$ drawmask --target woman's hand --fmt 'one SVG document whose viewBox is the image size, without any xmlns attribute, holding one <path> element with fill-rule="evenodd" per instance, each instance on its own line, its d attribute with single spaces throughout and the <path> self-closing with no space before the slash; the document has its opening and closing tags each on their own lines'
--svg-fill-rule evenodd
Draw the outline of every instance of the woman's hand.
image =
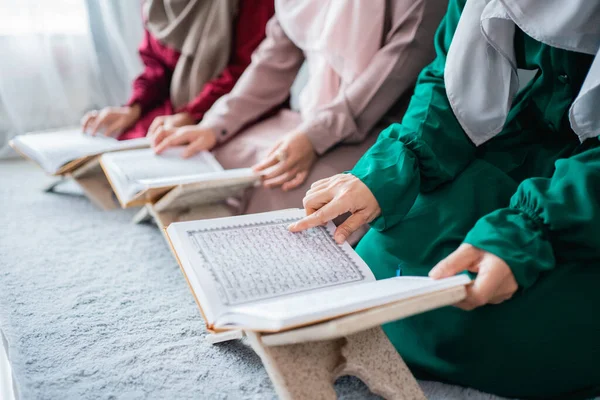
<svg viewBox="0 0 600 400">
<path fill-rule="evenodd" d="M 518 285 L 510 268 L 503 260 L 495 255 L 468 244 L 462 244 L 459 248 L 439 263 L 430 271 L 429 276 L 435 279 L 450 277 L 466 270 L 478 274 L 472 285 L 467 286 L 467 298 L 456 305 L 456 306 L 468 311 L 487 304 L 499 304 L 511 298 L 518 289 Z"/>
<path fill-rule="evenodd" d="M 303 201 L 307 216 L 301 220 L 289 226 L 289 231 L 296 232 L 322 225 L 339 216 L 348 212 L 352 214 L 344 223 L 337 227 L 334 237 L 337 243 L 341 244 L 355 231 L 364 224 L 372 221 L 382 212 L 374 195 L 360 179 L 350 174 L 339 174 L 332 177 L 315 182 L 307 193 Z"/>
<path fill-rule="evenodd" d="M 105 136 L 118 136 L 133 125 L 140 117 L 141 113 L 141 109 L 139 105 L 122 107 L 107 107 L 99 111 L 91 111 L 85 114 L 81 121 L 83 133 L 84 132 L 94 136 L 100 133 Z"/>
<path fill-rule="evenodd" d="M 156 136 L 161 130 L 166 129 L 178 128 L 179 127 L 191 125 L 195 125 L 196 123 L 195 119 L 187 112 L 183 112 L 172 115 L 160 116 L 155 118 L 149 128 L 147 134 L 150 137 Z"/>
<path fill-rule="evenodd" d="M 306 180 L 312 166 L 317 159 L 317 155 L 312 144 L 307 136 L 301 132 L 296 132 L 287 135 L 276 143 L 265 160 L 255 165 L 253 168 L 255 172 L 265 171 L 263 178 L 263 185 L 266 187 L 272 187 L 281 186 L 284 191 L 290 190 L 299 186 Z"/>
<path fill-rule="evenodd" d="M 182 155 L 184 158 L 188 158 L 202 151 L 207 151 L 213 149 L 217 142 L 217 137 L 213 130 L 199 127 L 198 125 L 191 125 L 178 128 L 161 129 L 155 136 L 151 137 L 153 147 L 156 154 L 160 154 L 169 147 L 187 145 Z"/>
</svg>

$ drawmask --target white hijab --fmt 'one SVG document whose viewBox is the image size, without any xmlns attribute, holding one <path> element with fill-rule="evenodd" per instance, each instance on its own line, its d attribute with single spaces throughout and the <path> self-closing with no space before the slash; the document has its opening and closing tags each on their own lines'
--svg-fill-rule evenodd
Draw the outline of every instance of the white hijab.
<svg viewBox="0 0 600 400">
<path fill-rule="evenodd" d="M 468 0 L 462 14 L 448 52 L 444 77 L 448 99 L 455 115 L 463 128 L 474 144 L 480 145 L 498 134 L 503 128 L 519 86 L 513 41 L 516 26 L 534 39 L 551 46 L 576 52 L 597 55 L 577 97 L 571 106 L 569 113 L 571 127 L 582 140 L 600 135 L 600 26 L 600 2 L 593 0 Z"/>
<path fill-rule="evenodd" d="M 282 28 L 290 40 L 306 53 L 309 76 L 308 81 L 300 96 L 300 109 L 303 116 L 317 112 L 319 107 L 329 103 L 342 93 L 341 89 L 355 80 L 368 66 L 370 62 L 382 45 L 386 9 L 384 0 L 275 0 L 276 16 Z"/>
</svg>

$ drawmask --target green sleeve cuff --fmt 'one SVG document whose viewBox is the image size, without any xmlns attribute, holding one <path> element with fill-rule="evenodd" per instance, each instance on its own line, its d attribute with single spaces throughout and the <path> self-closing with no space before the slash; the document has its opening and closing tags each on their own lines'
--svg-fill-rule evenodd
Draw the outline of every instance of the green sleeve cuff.
<svg viewBox="0 0 600 400">
<path fill-rule="evenodd" d="M 381 215 L 371 222 L 371 227 L 380 231 L 387 229 L 401 221 L 412 206 L 419 192 L 420 178 L 416 156 L 404 144 L 396 139 L 383 137 L 360 159 L 350 173 L 359 178 L 371 190 L 378 202 L 381 209 Z"/>
<path fill-rule="evenodd" d="M 519 285 L 523 288 L 528 288 L 535 283 L 541 273 L 554 268 L 555 260 L 552 245 L 548 239 L 546 230 L 543 224 L 534 216 L 529 215 L 526 211 L 512 208 L 503 208 L 495 211 L 480 219 L 466 236 L 464 242 L 491 253 L 503 259 L 510 267 Z"/>
</svg>

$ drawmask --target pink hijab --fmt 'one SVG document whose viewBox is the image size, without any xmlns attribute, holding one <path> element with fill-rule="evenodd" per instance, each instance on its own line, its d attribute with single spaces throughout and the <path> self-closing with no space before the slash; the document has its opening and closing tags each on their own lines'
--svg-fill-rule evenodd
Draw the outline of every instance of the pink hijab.
<svg viewBox="0 0 600 400">
<path fill-rule="evenodd" d="M 343 94 L 343 88 L 352 83 L 368 66 L 383 42 L 383 28 L 385 21 L 385 0 L 275 0 L 276 16 L 286 35 L 300 48 L 305 52 L 309 75 L 308 81 L 300 96 L 300 108 L 303 116 L 317 112 L 319 107 L 331 103 L 338 96 Z"/>
</svg>

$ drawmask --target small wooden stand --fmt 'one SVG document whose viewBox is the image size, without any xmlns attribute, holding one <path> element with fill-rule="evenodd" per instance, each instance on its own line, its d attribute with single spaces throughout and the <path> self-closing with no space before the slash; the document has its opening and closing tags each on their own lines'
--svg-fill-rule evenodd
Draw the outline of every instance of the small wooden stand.
<svg viewBox="0 0 600 400">
<path fill-rule="evenodd" d="M 316 399 L 331 400 L 337 398 L 333 385 L 336 379 L 345 375 L 351 375 L 360 378 L 372 392 L 387 399 L 402 400 L 422 400 L 426 399 L 416 380 L 381 328 L 381 324 L 407 317 L 461 301 L 466 295 L 465 287 L 460 286 L 425 296 L 420 296 L 408 301 L 404 301 L 370 309 L 333 320 L 284 332 L 270 334 L 245 331 L 251 346 L 260 357 L 273 383 L 277 393 L 281 399 L 292 400 Z"/>
<path fill-rule="evenodd" d="M 114 197 L 112 189 L 102 170 L 98 157 L 94 157 L 82 165 L 71 171 L 64 174 L 56 181 L 47 186 L 44 190 L 47 192 L 55 192 L 55 188 L 66 180 L 71 179 L 76 182 L 83 191 L 86 197 L 92 201 L 96 206 L 103 210 L 111 210 L 117 208 L 118 205 Z"/>
<path fill-rule="evenodd" d="M 226 199 L 237 196 L 245 189 L 251 185 L 247 180 L 238 184 L 220 188 L 209 186 L 205 184 L 193 184 L 181 185 L 174 188 L 154 203 L 148 202 L 133 218 L 133 223 L 140 223 L 153 220 L 161 230 L 167 227 L 174 222 L 226 217 L 234 215 L 231 208 L 225 204 Z"/>
<path fill-rule="evenodd" d="M 132 221 L 134 223 L 154 222 L 166 238 L 166 234 L 165 230 L 171 223 L 204 219 L 226 217 L 234 215 L 225 204 L 215 204 L 199 206 L 192 208 L 184 208 L 162 209 L 155 204 L 147 203 L 134 217 Z"/>
<path fill-rule="evenodd" d="M 336 379 L 345 375 L 356 376 L 364 382 L 372 392 L 386 399 L 409 400 L 422 400 L 426 399 L 417 382 L 381 328 L 377 327 L 365 331 L 335 340 L 328 340 L 310 343 L 294 344 L 278 346 L 266 346 L 261 341 L 261 336 L 255 333 L 247 333 L 252 347 L 260 357 L 275 387 L 277 394 L 281 399 L 300 400 L 331 400 L 337 398 L 333 385 Z"/>
</svg>

